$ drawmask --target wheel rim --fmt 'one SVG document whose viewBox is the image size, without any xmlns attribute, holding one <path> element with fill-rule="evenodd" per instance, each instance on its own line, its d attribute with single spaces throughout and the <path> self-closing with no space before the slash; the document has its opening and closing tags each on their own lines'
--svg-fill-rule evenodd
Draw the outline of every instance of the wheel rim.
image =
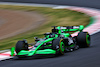
<svg viewBox="0 0 100 67">
<path fill-rule="evenodd" d="M 90 35 L 88 33 L 86 36 L 86 41 L 89 47 L 90 41 Z"/>
<path fill-rule="evenodd" d="M 65 43 L 61 42 L 60 47 L 61 51 L 64 52 L 64 44 Z"/>
<path fill-rule="evenodd" d="M 61 39 L 60 42 L 59 47 L 61 54 L 64 54 L 65 47 L 63 41 L 63 39 Z"/>
</svg>

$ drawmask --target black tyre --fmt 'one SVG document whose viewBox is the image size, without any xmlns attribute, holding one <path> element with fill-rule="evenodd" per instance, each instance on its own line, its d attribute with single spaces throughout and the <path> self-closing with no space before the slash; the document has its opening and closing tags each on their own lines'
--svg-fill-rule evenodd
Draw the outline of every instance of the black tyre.
<svg viewBox="0 0 100 67">
<path fill-rule="evenodd" d="M 16 53 L 20 52 L 22 50 L 28 50 L 28 44 L 23 41 L 18 41 L 16 44 L 15 51 L 16 49 Z"/>
<path fill-rule="evenodd" d="M 55 51 L 56 49 L 57 54 L 62 55 L 63 55 L 65 50 L 65 46 L 63 42 L 63 39 L 59 38 L 58 38 L 54 40 L 53 39 L 53 43 L 52 46 Z"/>
<path fill-rule="evenodd" d="M 88 32 L 80 32 L 77 37 L 77 44 L 80 45 L 78 46 L 83 48 L 84 47 L 89 47 L 90 45 L 90 34 L 89 36 Z"/>
</svg>

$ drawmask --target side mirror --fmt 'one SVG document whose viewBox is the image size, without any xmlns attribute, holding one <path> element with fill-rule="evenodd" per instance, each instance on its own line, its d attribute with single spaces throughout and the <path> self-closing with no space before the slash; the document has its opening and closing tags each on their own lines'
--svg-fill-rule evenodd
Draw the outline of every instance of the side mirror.
<svg viewBox="0 0 100 67">
<path fill-rule="evenodd" d="M 38 37 L 34 37 L 34 38 L 36 42 L 40 40 Z"/>
<path fill-rule="evenodd" d="M 38 37 L 34 37 L 34 39 L 38 39 Z"/>
</svg>

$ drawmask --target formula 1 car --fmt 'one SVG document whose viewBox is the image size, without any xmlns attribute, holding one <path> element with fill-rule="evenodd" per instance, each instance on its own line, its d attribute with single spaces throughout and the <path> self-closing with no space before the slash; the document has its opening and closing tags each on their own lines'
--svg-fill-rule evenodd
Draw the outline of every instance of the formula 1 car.
<svg viewBox="0 0 100 67">
<path fill-rule="evenodd" d="M 27 57 L 37 55 L 43 55 L 41 56 L 46 55 L 62 55 L 66 52 L 69 51 L 73 51 L 79 48 L 83 48 L 91 46 L 90 45 L 90 36 L 88 32 L 82 32 L 82 31 L 84 28 L 84 26 L 82 25 L 78 26 L 53 26 L 52 32 L 51 33 L 47 33 L 43 34 L 46 36 L 43 38 L 39 38 L 35 37 L 35 41 L 36 43 L 37 44 L 33 45 L 33 48 L 29 48 L 28 45 L 29 45 L 27 41 L 26 40 L 18 41 L 16 44 L 16 46 L 11 48 L 11 56 L 14 56 L 14 51 L 16 52 L 16 56 L 21 57 Z M 78 35 L 73 37 L 71 36 L 70 32 L 77 32 L 75 31 L 79 31 Z"/>
</svg>

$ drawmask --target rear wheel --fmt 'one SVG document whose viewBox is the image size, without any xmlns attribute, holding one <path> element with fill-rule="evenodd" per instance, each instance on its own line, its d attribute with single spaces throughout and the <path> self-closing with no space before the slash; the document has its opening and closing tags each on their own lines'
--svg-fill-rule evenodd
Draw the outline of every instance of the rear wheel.
<svg viewBox="0 0 100 67">
<path fill-rule="evenodd" d="M 16 53 L 20 52 L 22 50 L 28 50 L 28 44 L 23 41 L 18 41 L 16 44 L 15 51 L 16 49 Z"/>
<path fill-rule="evenodd" d="M 56 49 L 57 54 L 62 55 L 64 54 L 65 46 L 63 40 L 64 39 L 58 38 L 54 40 L 52 46 L 55 51 Z"/>
<path fill-rule="evenodd" d="M 90 36 L 88 32 L 80 32 L 77 37 L 77 43 L 79 46 L 80 47 L 89 47 L 90 45 Z"/>
</svg>

